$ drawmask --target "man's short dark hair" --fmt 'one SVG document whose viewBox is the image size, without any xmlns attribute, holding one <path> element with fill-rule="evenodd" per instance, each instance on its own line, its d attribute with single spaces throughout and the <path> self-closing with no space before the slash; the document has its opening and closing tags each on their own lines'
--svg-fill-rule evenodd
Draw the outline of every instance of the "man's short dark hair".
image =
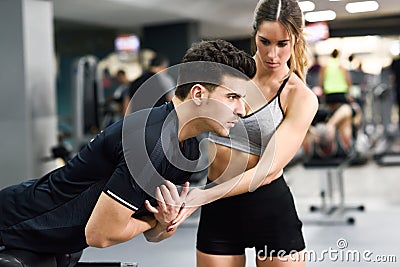
<svg viewBox="0 0 400 267">
<path fill-rule="evenodd" d="M 229 75 L 239 76 L 240 73 L 242 77 L 246 76 L 250 79 L 253 78 L 256 72 L 256 67 L 255 60 L 247 53 L 237 48 L 230 43 L 219 39 L 220 40 L 206 41 L 202 41 L 195 43 L 188 49 L 181 62 L 183 63 L 194 62 L 213 62 L 222 64 L 238 70 L 238 72 L 229 72 Z M 211 80 L 217 82 L 213 84 L 198 81 L 203 85 L 211 92 L 221 83 L 223 75 L 228 74 L 224 69 L 216 67 L 211 67 L 209 68 L 198 68 L 194 71 L 199 72 L 198 77 L 205 77 L 209 78 L 211 75 Z M 178 85 L 175 94 L 178 98 L 182 100 L 186 98 L 189 92 L 195 83 L 193 82 L 186 83 L 180 82 L 178 77 Z M 179 66 L 179 76 L 182 77 L 186 75 L 191 76 L 194 68 L 186 68 L 185 63 Z"/>
</svg>

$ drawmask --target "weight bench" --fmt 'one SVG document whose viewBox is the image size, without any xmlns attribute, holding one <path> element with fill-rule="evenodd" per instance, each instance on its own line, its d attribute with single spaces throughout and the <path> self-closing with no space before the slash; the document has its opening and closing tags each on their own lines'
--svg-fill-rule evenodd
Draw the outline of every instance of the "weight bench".
<svg viewBox="0 0 400 267">
<path fill-rule="evenodd" d="M 13 249 L 5 249 L 0 251 L 0 267 L 75 267 L 80 258 L 83 252 L 68 254 L 57 255 L 37 253 L 25 250 Z"/>
<path fill-rule="evenodd" d="M 98 267 L 138 267 L 138 265 L 137 263 L 133 263 L 123 262 L 124 263 L 118 262 L 80 262 L 75 266 L 78 267 L 83 267 L 87 266 Z"/>
<path fill-rule="evenodd" d="M 37 253 L 25 250 L 13 249 L 5 249 L 0 251 L 0 267 L 82 267 L 86 266 L 101 267 L 138 267 L 138 263 L 104 262 L 79 262 L 82 252 L 67 254 L 58 255 L 44 254 Z"/>
<path fill-rule="evenodd" d="M 351 153 L 346 157 L 329 157 L 323 158 L 313 157 L 303 162 L 304 169 L 317 169 L 322 171 L 320 194 L 321 200 L 321 204 L 318 206 L 313 205 L 309 207 L 311 212 L 320 212 L 323 216 L 317 219 L 309 221 L 319 224 L 349 224 L 351 225 L 355 223 L 355 219 L 352 217 L 346 217 L 345 214 L 348 211 L 364 211 L 365 209 L 364 205 L 350 206 L 345 204 L 345 196 L 343 170 L 354 160 L 356 153 Z M 338 200 L 336 199 L 338 194 Z"/>
</svg>

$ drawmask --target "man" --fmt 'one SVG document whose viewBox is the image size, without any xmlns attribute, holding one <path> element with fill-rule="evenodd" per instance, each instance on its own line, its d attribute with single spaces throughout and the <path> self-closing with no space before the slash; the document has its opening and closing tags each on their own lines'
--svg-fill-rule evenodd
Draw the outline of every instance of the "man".
<svg viewBox="0 0 400 267">
<path fill-rule="evenodd" d="M 155 107 L 160 106 L 167 102 L 171 101 L 174 94 L 173 90 L 172 90 L 175 86 L 174 82 L 171 76 L 167 73 L 167 69 L 169 65 L 169 61 L 164 55 L 157 53 L 150 61 L 148 69 L 141 75 L 130 83 L 127 91 L 124 96 L 123 111 L 126 113 L 130 101 L 135 94 L 140 88 L 146 90 L 146 88 L 157 88 L 157 93 L 162 96 L 158 99 L 153 99 L 149 92 L 148 96 L 154 104 L 148 107 L 154 106 Z M 146 81 L 148 84 L 141 88 L 141 87 Z"/>
<path fill-rule="evenodd" d="M 198 143 L 195 136 L 202 132 L 211 131 L 221 135 L 228 135 L 230 129 L 245 112 L 244 105 L 241 99 L 256 71 L 255 62 L 249 55 L 222 40 L 201 42 L 192 45 L 185 55 L 179 68 L 179 81 L 173 101 L 145 112 L 137 112 L 129 116 L 126 120 L 115 123 L 100 133 L 81 151 L 63 167 L 50 172 L 39 179 L 31 180 L 3 189 L 0 193 L 0 247 L 11 248 L 32 251 L 37 253 L 58 254 L 79 252 L 88 246 L 105 247 L 127 241 L 142 233 L 151 241 L 157 242 L 171 236 L 175 231 L 165 232 L 166 227 L 179 210 L 179 206 L 187 194 L 187 182 L 180 195 L 172 183 L 168 183 L 154 194 L 158 197 L 169 198 L 178 205 L 170 205 L 170 211 L 149 216 L 143 202 L 154 199 L 149 195 L 155 193 L 141 188 L 147 179 L 148 172 L 141 172 L 142 167 L 135 163 L 135 156 L 138 160 L 148 157 L 151 164 L 161 177 L 171 179 L 175 184 L 186 182 L 194 170 L 175 167 L 171 160 L 178 154 L 189 160 L 196 159 L 199 155 Z M 136 147 L 129 147 L 129 140 L 141 141 L 145 143 L 148 155 L 136 154 Z M 172 141 L 167 152 L 160 148 L 160 139 L 163 135 L 169 137 Z M 143 128 L 130 122 L 145 121 Z M 171 122 L 177 127 L 164 127 L 166 122 Z M 152 189 L 160 185 L 155 183 Z M 167 191 L 174 191 L 167 196 Z"/>
<path fill-rule="evenodd" d="M 353 143 L 356 135 L 356 130 L 360 127 L 362 118 L 362 113 L 358 104 L 354 102 L 350 104 L 342 104 L 334 110 L 330 110 L 322 109 L 318 111 L 303 142 L 303 147 L 306 157 L 317 158 L 344 158 L 349 155 L 353 147 Z"/>
</svg>

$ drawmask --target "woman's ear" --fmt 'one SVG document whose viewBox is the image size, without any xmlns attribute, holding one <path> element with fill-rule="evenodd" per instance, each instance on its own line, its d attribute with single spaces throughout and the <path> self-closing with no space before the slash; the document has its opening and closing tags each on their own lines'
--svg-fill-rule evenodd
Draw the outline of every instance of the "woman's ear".
<svg viewBox="0 0 400 267">
<path fill-rule="evenodd" d="M 191 99 L 193 100 L 196 105 L 201 105 L 203 98 L 205 98 L 208 91 L 207 90 L 203 85 L 199 84 L 195 84 L 191 89 L 190 94 Z"/>
</svg>

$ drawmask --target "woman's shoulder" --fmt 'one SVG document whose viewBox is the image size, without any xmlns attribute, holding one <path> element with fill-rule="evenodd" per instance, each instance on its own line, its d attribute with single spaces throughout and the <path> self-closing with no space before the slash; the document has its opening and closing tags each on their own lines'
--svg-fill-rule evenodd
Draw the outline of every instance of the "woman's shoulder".
<svg viewBox="0 0 400 267">
<path fill-rule="evenodd" d="M 285 105 L 286 106 L 297 103 L 302 103 L 302 105 L 318 105 L 318 100 L 316 96 L 298 76 L 294 74 L 292 74 L 289 79 L 286 86 L 285 90 L 283 90 L 282 94 L 282 98 Z M 301 99 L 301 101 L 298 100 Z"/>
<path fill-rule="evenodd" d="M 292 94 L 300 94 L 306 96 L 311 95 L 311 96 L 315 94 L 307 87 L 307 86 L 304 81 L 301 80 L 297 75 L 293 73 L 289 78 L 289 79 L 286 86 L 287 87 L 286 89 L 287 93 Z"/>
</svg>

